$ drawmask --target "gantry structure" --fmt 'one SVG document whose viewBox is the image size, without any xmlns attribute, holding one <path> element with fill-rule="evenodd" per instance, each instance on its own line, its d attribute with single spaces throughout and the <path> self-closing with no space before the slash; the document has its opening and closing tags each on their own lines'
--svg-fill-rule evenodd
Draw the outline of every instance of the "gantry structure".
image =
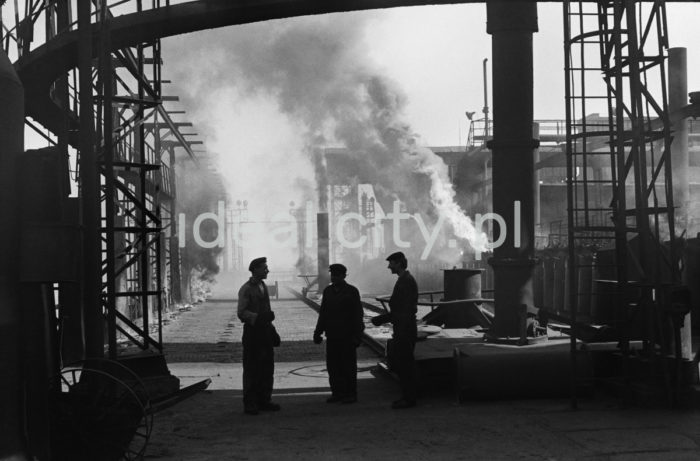
<svg viewBox="0 0 700 461">
<path fill-rule="evenodd" d="M 122 335 L 139 350 L 161 353 L 160 323 L 166 279 L 174 288 L 178 264 L 172 241 L 177 236 L 173 179 L 174 149 L 183 149 L 194 163 L 198 161 L 190 140 L 164 106 L 160 38 L 204 29 L 300 15 L 430 4 L 480 3 L 462 0 L 263 0 L 253 1 L 203 0 L 179 3 L 162 0 L 15 0 L 2 5 L 0 41 L 24 89 L 24 123 L 48 139 L 59 166 L 75 175 L 77 203 L 63 189 L 57 204 L 61 211 L 40 224 L 50 232 L 37 232 L 36 241 L 49 248 L 57 228 L 73 226 L 75 266 L 37 275 L 44 261 L 30 261 L 20 277 L 3 282 L 9 299 L 19 307 L 19 282 L 59 285 L 59 296 L 75 305 L 84 341 L 82 356 L 118 358 L 117 338 Z M 679 281 L 678 260 L 674 253 L 675 223 L 670 156 L 671 130 L 664 76 L 668 45 L 663 1 L 603 0 L 582 2 L 565 1 L 567 138 L 570 261 L 576 261 L 575 247 L 593 239 L 607 239 L 616 250 L 612 265 L 618 284 L 616 293 L 623 298 L 634 281 L 648 316 L 647 341 L 666 345 L 657 327 L 660 311 L 669 305 Z M 532 275 L 534 260 L 533 152 L 538 143 L 533 137 L 533 78 L 532 35 L 538 29 L 535 1 L 487 1 L 488 29 L 493 45 L 493 136 L 488 145 L 493 155 L 493 211 L 505 217 L 508 230 L 515 228 L 511 212 L 513 201 L 520 200 L 523 220 L 521 236 L 508 235 L 491 260 L 495 275 L 495 317 L 491 339 L 519 337 L 522 306 L 532 305 Z M 608 120 L 601 128 L 584 123 L 591 101 L 602 102 Z M 572 354 L 575 358 L 577 270 L 571 270 L 570 288 L 573 320 Z M 610 203 L 603 203 L 588 192 L 593 183 L 609 183 Z M 3 230 L 4 249 L 19 245 L 18 231 Z M 11 194 L 18 184 L 3 184 L 0 194 Z M 633 236 L 646 251 L 629 251 Z M 590 92 L 595 78 L 602 79 L 601 92 Z M 124 308 L 138 310 L 140 322 L 125 314 Z M 633 281 L 628 270 L 631 260 L 639 277 Z M 17 380 L 4 383 L 12 393 Z M 9 370 L 19 366 L 8 358 Z"/>
</svg>

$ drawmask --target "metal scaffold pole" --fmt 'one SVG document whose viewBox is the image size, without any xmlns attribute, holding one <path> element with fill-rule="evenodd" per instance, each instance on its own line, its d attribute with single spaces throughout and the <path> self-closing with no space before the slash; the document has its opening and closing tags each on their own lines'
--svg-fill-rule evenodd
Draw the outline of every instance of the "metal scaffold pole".
<svg viewBox="0 0 700 461">
<path fill-rule="evenodd" d="M 22 382 L 20 353 L 20 309 L 19 278 L 16 263 L 19 259 L 19 203 L 16 199 L 19 190 L 17 178 L 20 157 L 24 150 L 24 89 L 9 59 L 4 51 L 0 49 L 0 217 L 0 298 L 0 432 L 3 442 L 0 446 L 0 459 L 24 459 L 23 423 L 21 390 Z"/>
<path fill-rule="evenodd" d="M 100 227 L 100 181 L 98 172 L 97 155 L 94 142 L 95 130 L 93 87 L 93 39 L 91 23 L 91 2 L 78 2 L 78 54 L 80 113 L 79 168 L 79 181 L 81 205 L 81 217 L 83 250 L 82 251 L 82 302 L 85 343 L 85 356 L 90 357 L 104 357 L 104 325 L 101 296 L 101 273 L 100 260 L 101 256 Z"/>
</svg>

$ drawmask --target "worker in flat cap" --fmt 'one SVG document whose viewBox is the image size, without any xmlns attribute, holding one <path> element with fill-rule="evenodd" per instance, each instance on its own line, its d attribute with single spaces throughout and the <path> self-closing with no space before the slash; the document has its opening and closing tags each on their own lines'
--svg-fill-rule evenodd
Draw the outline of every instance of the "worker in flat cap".
<svg viewBox="0 0 700 461">
<path fill-rule="evenodd" d="M 391 273 L 398 275 L 389 303 L 390 312 L 374 317 L 371 321 L 376 326 L 390 322 L 393 327 L 393 331 L 391 343 L 388 347 L 388 357 L 390 365 L 398 375 L 401 387 L 402 397 L 392 403 L 392 408 L 397 409 L 409 408 L 416 405 L 417 392 L 416 373 L 414 354 L 417 332 L 416 316 L 417 312 L 418 288 L 416 281 L 407 269 L 408 264 L 407 259 L 402 252 L 396 252 L 386 258 Z"/>
<path fill-rule="evenodd" d="M 281 406 L 271 401 L 273 385 L 274 361 L 274 347 L 279 345 L 279 337 L 272 323 L 276 316 L 271 308 L 268 290 L 264 282 L 269 272 L 266 257 L 261 257 L 252 260 L 249 266 L 251 277 L 239 290 L 237 312 L 238 318 L 244 323 L 242 340 L 243 350 L 243 393 L 244 413 L 251 415 L 255 415 L 262 411 L 279 411 Z"/>
<path fill-rule="evenodd" d="M 331 390 L 331 396 L 327 398 L 326 402 L 331 403 L 338 402 L 348 404 L 357 402 L 357 350 L 364 327 L 363 316 L 363 310 L 359 290 L 345 281 L 347 270 L 343 264 L 333 264 L 329 266 L 331 284 L 324 289 L 319 315 L 313 337 L 314 343 L 321 344 L 323 340 L 322 334 L 326 335 L 326 362 Z"/>
</svg>

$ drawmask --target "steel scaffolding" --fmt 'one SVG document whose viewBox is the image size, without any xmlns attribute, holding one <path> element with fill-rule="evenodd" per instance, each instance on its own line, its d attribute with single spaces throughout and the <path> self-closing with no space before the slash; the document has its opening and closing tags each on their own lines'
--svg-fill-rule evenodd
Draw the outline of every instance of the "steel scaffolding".
<svg viewBox="0 0 700 461">
<path fill-rule="evenodd" d="M 604 294 L 579 285 L 581 273 L 594 271 L 596 278 L 606 278 L 615 281 L 612 322 L 617 331 L 624 357 L 623 373 L 628 380 L 629 343 L 632 337 L 643 340 L 649 365 L 647 377 L 660 379 L 669 390 L 669 374 L 661 357 L 668 355 L 667 315 L 673 291 L 680 281 L 679 257 L 676 253 L 670 151 L 671 135 L 667 99 L 665 62 L 668 48 L 664 2 L 615 1 L 564 2 L 567 133 L 567 165 L 569 264 L 569 300 L 573 324 L 577 324 L 578 305 L 584 297 L 600 299 Z M 609 258 L 599 256 L 597 261 L 580 257 L 580 251 L 584 247 L 609 251 Z M 633 323 L 642 316 L 644 320 L 642 332 L 634 332 Z"/>
<path fill-rule="evenodd" d="M 176 147 L 183 148 L 194 161 L 193 142 L 186 140 L 179 127 L 192 124 L 174 122 L 162 103 L 172 99 L 162 94 L 160 39 L 154 39 L 132 46 L 114 47 L 111 26 L 116 14 L 136 14 L 170 5 L 168 1 L 94 1 L 90 2 L 29 0 L 22 5 L 16 2 L 3 8 L 0 41 L 24 80 L 45 77 L 23 75 L 22 70 L 32 66 L 32 54 L 41 55 L 48 45 L 77 34 L 77 50 L 55 51 L 54 68 L 46 74 L 59 73 L 50 87 L 50 99 L 43 100 L 41 95 L 29 93 L 27 125 L 56 147 L 59 155 L 71 159 L 71 170 L 80 204 L 79 223 L 83 237 L 81 281 L 82 302 L 84 315 L 85 356 L 116 358 L 127 349 L 162 351 L 161 317 L 164 306 L 180 300 L 180 274 L 177 239 L 174 164 Z"/>
</svg>

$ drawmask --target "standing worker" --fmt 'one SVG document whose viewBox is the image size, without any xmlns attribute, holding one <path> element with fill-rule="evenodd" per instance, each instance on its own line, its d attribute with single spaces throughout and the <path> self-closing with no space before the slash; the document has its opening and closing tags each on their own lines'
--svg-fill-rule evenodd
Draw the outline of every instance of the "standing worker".
<svg viewBox="0 0 700 461">
<path fill-rule="evenodd" d="M 339 402 L 348 404 L 357 402 L 357 350 L 364 327 L 363 318 L 363 310 L 360 297 L 359 290 L 345 281 L 347 270 L 343 264 L 333 264 L 329 266 L 331 284 L 324 289 L 320 311 L 313 337 L 314 343 L 322 344 L 322 333 L 326 334 L 326 361 L 332 395 L 326 400 L 328 403 Z"/>
<path fill-rule="evenodd" d="M 390 321 L 393 326 L 393 332 L 389 357 L 390 363 L 398 375 L 402 393 L 402 398 L 392 403 L 392 408 L 397 409 L 409 408 L 416 406 L 417 390 L 414 354 L 417 333 L 416 316 L 417 312 L 418 290 L 417 284 L 414 278 L 407 269 L 407 259 L 401 251 L 392 254 L 387 258 L 388 266 L 392 273 L 398 275 L 389 303 L 390 312 L 373 318 L 372 323 L 377 326 Z"/>
<path fill-rule="evenodd" d="M 243 350 L 243 391 L 244 413 L 251 415 L 256 415 L 261 411 L 280 411 L 280 405 L 272 402 L 271 397 L 273 385 L 274 363 L 274 347 L 279 346 L 279 336 L 271 322 L 276 318 L 271 308 L 268 290 L 263 280 L 267 278 L 269 272 L 266 257 L 253 259 L 249 266 L 252 276 L 239 290 L 237 316 L 244 324 L 242 340 Z"/>
</svg>

